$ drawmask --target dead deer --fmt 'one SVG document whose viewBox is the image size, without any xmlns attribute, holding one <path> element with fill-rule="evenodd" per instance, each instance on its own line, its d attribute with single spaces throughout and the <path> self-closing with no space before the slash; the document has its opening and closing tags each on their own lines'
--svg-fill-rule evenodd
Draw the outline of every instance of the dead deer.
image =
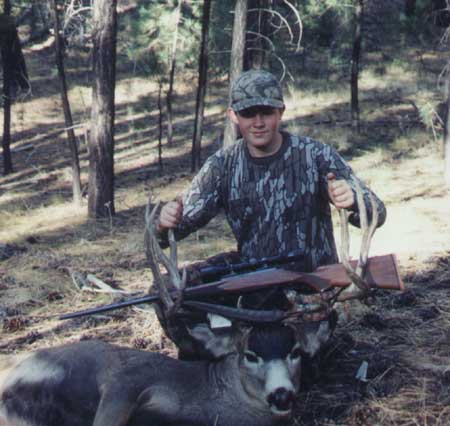
<svg viewBox="0 0 450 426">
<path fill-rule="evenodd" d="M 289 326 L 273 325 L 254 328 L 247 333 L 242 334 L 239 351 L 214 362 L 195 362 L 181 361 L 159 354 L 112 345 L 98 341 L 86 341 L 38 351 L 24 355 L 8 357 L 0 361 L 0 426 L 101 426 L 202 425 L 206 426 L 271 425 L 290 416 L 295 396 L 299 385 L 301 358 L 293 329 Z"/>
<path fill-rule="evenodd" d="M 85 341 L 38 351 L 23 355 L 0 358 L 0 426 L 159 426 L 166 425 L 219 426 L 270 426 L 289 419 L 300 382 L 301 354 L 296 330 L 289 325 L 273 324 L 244 329 L 237 327 L 232 351 L 223 350 L 227 355 L 213 361 L 180 361 L 161 354 L 127 348 L 96 341 Z M 175 309 L 178 301 L 173 302 L 158 268 L 158 263 L 163 262 L 167 269 L 173 285 L 181 289 L 186 281 L 178 272 L 174 246 L 170 258 L 165 256 L 152 235 L 150 241 L 151 268 L 166 310 Z M 154 227 L 150 214 L 148 227 L 153 233 Z"/>
</svg>

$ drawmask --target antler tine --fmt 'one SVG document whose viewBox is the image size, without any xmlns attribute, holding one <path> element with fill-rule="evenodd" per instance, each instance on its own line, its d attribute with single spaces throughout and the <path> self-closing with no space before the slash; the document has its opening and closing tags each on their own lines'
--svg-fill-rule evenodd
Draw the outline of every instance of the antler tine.
<svg viewBox="0 0 450 426">
<path fill-rule="evenodd" d="M 154 229 L 154 218 L 156 214 L 156 209 L 160 203 L 159 202 L 149 217 L 149 222 L 153 224 L 152 227 L 152 243 L 153 253 L 155 256 L 157 261 L 163 264 L 163 265 L 169 274 L 172 283 L 177 290 L 183 290 L 185 286 L 186 280 L 181 277 L 178 269 L 177 262 L 177 244 L 175 239 L 173 230 L 169 228 L 168 235 L 170 250 L 170 258 L 163 252 L 158 243 L 156 237 L 156 233 Z"/>
<path fill-rule="evenodd" d="M 366 294 L 369 289 L 369 286 L 364 279 L 368 256 L 371 240 L 378 224 L 378 209 L 373 195 L 369 193 L 369 198 L 371 203 L 372 215 L 370 225 L 368 222 L 368 216 L 362 189 L 359 183 L 355 180 L 354 182 L 360 218 L 361 229 L 363 233 L 361 241 L 360 253 L 358 262 L 355 268 L 352 267 L 349 260 L 349 242 L 348 219 L 348 213 L 342 209 L 339 211 L 341 224 L 341 260 L 352 282 L 352 283 L 341 295 L 337 300 L 343 301 L 355 298 L 359 298 Z"/>
<path fill-rule="evenodd" d="M 377 228 L 379 215 L 378 208 L 374 196 L 369 192 L 369 198 L 371 205 L 372 216 L 370 224 L 366 228 L 362 238 L 361 248 L 360 261 L 365 268 L 367 264 L 368 255 L 372 238 Z"/>
<path fill-rule="evenodd" d="M 173 230 L 171 229 L 170 229 L 168 234 L 170 250 L 170 262 L 175 265 L 178 265 L 178 261 L 177 246 Z"/>
<path fill-rule="evenodd" d="M 155 217 L 160 203 L 158 202 L 151 212 L 150 210 L 151 206 L 151 200 L 149 199 L 146 209 L 145 215 L 146 231 L 146 257 L 153 275 L 154 280 L 154 284 L 157 289 L 157 291 L 163 304 L 168 311 L 172 310 L 174 306 L 174 303 L 167 289 L 162 275 L 158 265 L 158 257 L 156 247 L 159 245 L 156 239 L 155 226 Z"/>
<path fill-rule="evenodd" d="M 156 245 L 156 250 L 159 260 L 163 265 L 166 269 L 171 279 L 171 282 L 177 290 L 182 290 L 185 288 L 186 280 L 186 272 L 184 267 L 183 272 L 181 277 L 177 265 L 177 255 L 176 242 L 172 228 L 168 232 L 170 252 L 170 258 L 162 251 L 159 245 L 155 239 Z"/>
<path fill-rule="evenodd" d="M 362 189 L 357 180 L 355 178 L 354 182 L 359 213 L 360 221 L 360 225 L 362 232 L 361 242 L 360 253 L 357 265 L 355 269 L 355 272 L 358 276 L 363 277 L 364 267 L 365 266 L 363 249 L 366 245 L 365 242 L 368 236 L 368 218 L 366 206 Z"/>
</svg>

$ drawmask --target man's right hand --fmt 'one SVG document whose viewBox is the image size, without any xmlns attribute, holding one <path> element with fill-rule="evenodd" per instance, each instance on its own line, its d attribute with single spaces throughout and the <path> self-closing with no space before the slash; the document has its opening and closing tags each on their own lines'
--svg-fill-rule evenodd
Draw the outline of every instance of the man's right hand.
<svg viewBox="0 0 450 426">
<path fill-rule="evenodd" d="M 171 201 L 164 205 L 161 211 L 157 227 L 157 231 L 161 232 L 168 229 L 172 229 L 176 227 L 181 221 L 183 214 L 183 203 L 181 197 L 177 197 L 175 201 Z"/>
</svg>

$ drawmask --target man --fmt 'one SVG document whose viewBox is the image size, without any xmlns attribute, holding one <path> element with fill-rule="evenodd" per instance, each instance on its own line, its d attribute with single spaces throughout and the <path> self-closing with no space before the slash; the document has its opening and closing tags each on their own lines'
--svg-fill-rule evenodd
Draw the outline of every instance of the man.
<svg viewBox="0 0 450 426">
<path fill-rule="evenodd" d="M 237 241 L 239 255 L 247 261 L 275 255 L 302 253 L 305 257 L 305 267 L 309 272 L 321 265 L 338 262 L 331 221 L 330 202 L 337 208 L 351 209 L 350 222 L 355 225 L 360 225 L 352 182 L 357 179 L 348 165 L 333 148 L 305 137 L 298 137 L 279 130 L 284 110 L 284 102 L 280 85 L 273 75 L 265 71 L 254 70 L 245 72 L 238 77 L 232 88 L 232 103 L 228 111 L 231 120 L 238 125 L 242 138 L 231 147 L 219 151 L 209 158 L 194 180 L 184 199 L 167 203 L 161 210 L 158 227 L 161 238 L 165 240 L 167 229 L 174 228 L 177 239 L 182 238 L 205 224 L 223 208 Z M 386 212 L 383 203 L 376 197 L 379 213 L 379 227 L 384 221 Z M 366 204 L 370 215 L 371 206 L 366 198 Z M 370 191 L 361 183 L 365 194 Z"/>
<path fill-rule="evenodd" d="M 306 137 L 292 135 L 279 129 L 285 108 L 281 87 L 275 77 L 267 71 L 253 70 L 242 73 L 232 85 L 232 100 L 228 112 L 230 118 L 238 127 L 242 136 L 233 146 L 220 150 L 209 158 L 195 178 L 184 198 L 167 203 L 161 211 L 157 228 L 163 246 L 167 245 L 167 229 L 174 229 L 176 238 L 180 239 L 208 223 L 222 208 L 236 240 L 239 257 L 246 262 L 271 256 L 300 254 L 304 258 L 298 267 L 305 271 L 313 271 L 320 265 L 336 263 L 338 259 L 333 233 L 330 203 L 336 207 L 351 210 L 350 223 L 359 227 L 359 218 L 354 183 L 357 179 L 344 159 L 331 147 Z M 374 194 L 379 214 L 378 227 L 385 221 L 386 212 L 383 203 Z M 368 215 L 371 216 L 371 205 L 367 196 L 370 191 L 363 183 L 358 181 L 363 189 Z"/>
</svg>

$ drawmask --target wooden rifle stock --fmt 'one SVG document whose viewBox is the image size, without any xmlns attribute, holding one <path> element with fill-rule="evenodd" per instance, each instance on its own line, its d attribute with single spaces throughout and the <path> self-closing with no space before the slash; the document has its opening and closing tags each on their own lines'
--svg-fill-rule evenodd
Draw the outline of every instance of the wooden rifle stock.
<svg viewBox="0 0 450 426">
<path fill-rule="evenodd" d="M 342 264 L 323 265 L 311 273 L 299 272 L 277 268 L 265 269 L 245 274 L 232 276 L 210 283 L 186 288 L 184 294 L 185 300 L 197 300 L 204 297 L 213 296 L 218 296 L 228 293 L 244 293 L 269 288 L 280 285 L 299 284 L 305 284 L 317 291 L 322 291 L 332 287 L 345 287 L 352 284 Z M 395 255 L 394 254 L 372 257 L 368 260 L 365 279 L 373 289 L 404 290 L 404 285 L 399 274 Z M 159 297 L 154 294 L 118 303 L 62 315 L 59 319 L 68 319 L 105 312 L 137 304 L 158 302 Z M 356 266 L 356 261 L 352 261 L 352 266 Z"/>
<path fill-rule="evenodd" d="M 241 292 L 248 292 L 278 285 L 295 284 L 299 284 L 303 283 L 313 288 L 318 291 L 324 290 L 330 287 L 345 287 L 352 284 L 342 264 L 323 265 L 311 273 L 300 272 L 275 268 L 252 272 L 247 274 L 228 277 L 216 282 L 192 288 L 192 296 L 195 292 L 198 296 L 209 295 L 214 293 Z M 365 279 L 372 288 L 392 290 L 404 290 L 404 285 L 400 277 L 396 260 L 395 255 L 391 254 L 381 256 L 373 257 L 368 260 Z M 352 261 L 352 266 L 356 266 L 356 261 Z M 210 285 L 213 292 L 208 291 Z M 194 290 L 198 289 L 198 293 Z"/>
</svg>

